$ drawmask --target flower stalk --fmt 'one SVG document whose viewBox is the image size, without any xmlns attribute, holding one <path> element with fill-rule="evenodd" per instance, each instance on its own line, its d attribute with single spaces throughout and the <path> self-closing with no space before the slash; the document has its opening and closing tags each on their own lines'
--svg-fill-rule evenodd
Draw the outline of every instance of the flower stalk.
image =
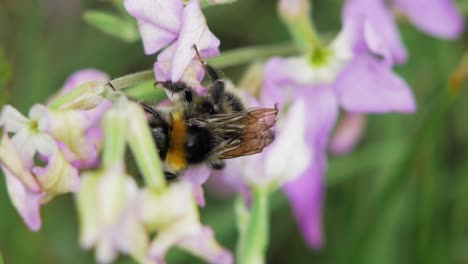
<svg viewBox="0 0 468 264">
<path fill-rule="evenodd" d="M 227 51 L 216 57 L 207 59 L 207 62 L 219 68 L 222 68 L 240 65 L 255 61 L 261 59 L 265 59 L 274 56 L 284 56 L 296 54 L 298 51 L 296 47 L 293 43 L 284 43 L 280 44 L 274 44 L 254 46 L 240 48 Z M 122 76 L 114 79 L 107 84 L 105 88 L 112 88 L 118 91 L 143 82 L 155 80 L 153 69 L 150 69 Z"/>
<path fill-rule="evenodd" d="M 129 103 L 127 107 L 130 118 L 127 125 L 129 126 L 128 137 L 129 146 L 133 153 L 138 166 L 148 187 L 158 189 L 166 186 L 165 178 L 161 168 L 162 168 L 160 160 L 157 154 L 155 143 L 150 133 L 150 131 L 145 114 L 141 108 L 135 103 Z"/>
<path fill-rule="evenodd" d="M 270 193 L 268 189 L 254 186 L 252 190 L 252 206 L 250 215 L 245 232 L 241 232 L 241 235 L 237 258 L 240 264 L 261 264 L 265 263 L 265 256 L 268 242 L 269 232 L 269 197 Z"/>
<path fill-rule="evenodd" d="M 106 136 L 104 138 L 104 147 L 102 159 L 104 169 L 105 168 L 111 168 L 113 165 L 121 163 L 124 159 L 125 149 L 125 143 L 127 120 L 127 116 L 124 108 L 125 106 L 125 102 L 123 98 L 122 100 L 117 103 L 116 107 L 108 111 L 104 118 L 103 122 L 104 132 Z"/>
<path fill-rule="evenodd" d="M 299 49 L 304 53 L 311 53 L 315 51 L 315 49 L 322 49 L 319 37 L 312 22 L 310 18 L 310 5 L 309 1 L 302 0 L 290 1 L 286 1 L 284 0 L 280 2 L 279 10 L 280 16 L 283 21 L 287 27 L 298 49 Z"/>
</svg>

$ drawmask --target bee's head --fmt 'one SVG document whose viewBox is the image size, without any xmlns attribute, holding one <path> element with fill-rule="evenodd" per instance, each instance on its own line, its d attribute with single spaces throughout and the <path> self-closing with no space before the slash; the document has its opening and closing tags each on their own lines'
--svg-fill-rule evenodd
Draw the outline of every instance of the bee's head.
<svg viewBox="0 0 468 264">
<path fill-rule="evenodd" d="M 168 150 L 169 146 L 170 136 L 169 125 L 163 119 L 159 118 L 154 118 L 149 121 L 150 129 L 151 127 L 151 132 L 157 147 L 161 160 L 165 160 Z"/>
</svg>

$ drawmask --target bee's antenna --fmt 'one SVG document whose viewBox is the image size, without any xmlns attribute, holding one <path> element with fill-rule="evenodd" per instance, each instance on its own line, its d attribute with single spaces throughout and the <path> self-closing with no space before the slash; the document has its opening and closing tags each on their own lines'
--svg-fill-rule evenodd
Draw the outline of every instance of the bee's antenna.
<svg viewBox="0 0 468 264">
<path fill-rule="evenodd" d="M 194 45 L 192 46 L 195 51 L 196 55 L 198 59 L 204 68 L 207 64 L 203 59 L 201 56 L 197 47 L 196 44 L 192 44 Z"/>
<path fill-rule="evenodd" d="M 202 66 L 206 73 L 207 72 L 210 76 L 214 83 L 215 82 L 220 79 L 218 73 L 208 64 L 206 62 L 201 56 L 197 47 L 196 44 L 192 44 L 194 45 L 192 46 L 195 51 L 196 55 Z"/>
<path fill-rule="evenodd" d="M 114 91 L 116 91 L 116 89 L 111 82 L 112 81 L 108 81 L 106 85 L 107 85 Z"/>
</svg>

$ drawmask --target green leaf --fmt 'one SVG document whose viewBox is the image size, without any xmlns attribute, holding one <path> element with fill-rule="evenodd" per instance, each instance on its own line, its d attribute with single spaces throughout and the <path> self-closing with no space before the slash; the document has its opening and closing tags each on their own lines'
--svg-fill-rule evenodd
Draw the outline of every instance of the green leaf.
<svg viewBox="0 0 468 264">
<path fill-rule="evenodd" d="M 91 10 L 85 12 L 84 16 L 84 20 L 89 24 L 112 36 L 119 38 L 127 42 L 133 42 L 139 39 L 139 35 L 138 30 L 134 21 L 129 19 L 125 19 L 110 13 L 98 11 Z"/>
<path fill-rule="evenodd" d="M 466 15 L 468 14 L 468 2 L 464 0 L 458 0 L 457 3 L 458 7 L 462 12 L 465 16 Z"/>
<path fill-rule="evenodd" d="M 7 99 L 7 92 L 5 88 L 5 83 L 11 78 L 12 74 L 12 70 L 11 66 L 8 62 L 3 48 L 1 46 L 0 49 L 0 105 L 2 105 L 6 103 Z"/>
</svg>

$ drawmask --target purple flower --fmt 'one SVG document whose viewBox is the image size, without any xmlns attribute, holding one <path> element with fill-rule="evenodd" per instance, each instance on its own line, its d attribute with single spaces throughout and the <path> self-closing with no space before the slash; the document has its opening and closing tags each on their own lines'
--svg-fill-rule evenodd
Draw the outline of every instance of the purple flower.
<svg viewBox="0 0 468 264">
<path fill-rule="evenodd" d="M 404 81 L 392 71 L 393 61 L 403 61 L 406 57 L 406 53 L 400 42 L 397 30 L 389 26 L 394 23 L 393 18 L 386 12 L 383 2 L 367 0 L 348 1 L 344 13 L 343 29 L 334 41 L 328 47 L 315 49 L 309 56 L 289 58 L 273 58 L 265 65 L 265 81 L 261 96 L 262 102 L 269 104 L 277 102 L 282 106 L 300 99 L 306 100 L 307 112 L 305 139 L 312 155 L 310 164 L 304 173 L 294 181 L 287 184 L 284 189 L 291 203 L 305 237 L 311 247 L 320 247 L 323 243 L 321 228 L 321 212 L 324 196 L 324 184 L 323 177 L 326 170 L 326 150 L 330 134 L 338 116 L 339 106 L 350 112 L 361 113 L 414 112 L 416 107 L 412 92 Z"/>
<path fill-rule="evenodd" d="M 194 84 L 198 83 L 203 78 L 203 71 L 200 65 L 195 58 L 195 52 L 192 46 L 195 44 L 204 58 L 210 57 L 219 54 L 218 49 L 220 42 L 210 31 L 207 26 L 206 20 L 201 11 L 199 0 L 191 0 L 184 8 L 184 1 L 180 0 L 167 1 L 163 0 L 124 0 L 125 7 L 129 13 L 137 19 L 141 36 L 146 54 L 152 54 L 164 49 L 158 56 L 157 60 L 154 66 L 156 79 L 160 81 L 170 80 L 174 82 L 181 80 Z"/>
</svg>

